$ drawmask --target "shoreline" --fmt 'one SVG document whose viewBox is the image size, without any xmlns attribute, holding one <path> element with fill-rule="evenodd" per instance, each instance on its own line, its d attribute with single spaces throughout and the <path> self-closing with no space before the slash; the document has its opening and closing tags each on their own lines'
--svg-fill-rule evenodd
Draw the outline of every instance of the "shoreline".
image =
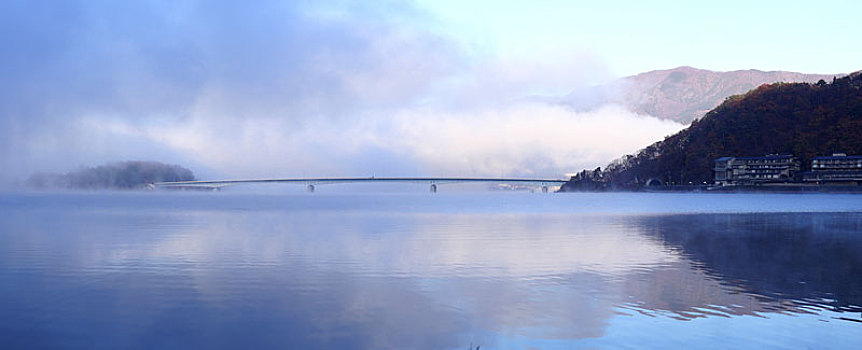
<svg viewBox="0 0 862 350">
<path fill-rule="evenodd" d="M 623 188 L 600 188 L 578 189 L 568 189 L 564 186 L 557 192 L 562 193 L 595 192 L 636 192 L 659 193 L 797 193 L 826 194 L 830 193 L 841 194 L 862 194 L 862 185 L 831 185 L 775 184 L 769 185 L 742 185 L 724 186 L 702 185 L 678 185 L 656 186 L 648 186 L 627 189 Z"/>
</svg>

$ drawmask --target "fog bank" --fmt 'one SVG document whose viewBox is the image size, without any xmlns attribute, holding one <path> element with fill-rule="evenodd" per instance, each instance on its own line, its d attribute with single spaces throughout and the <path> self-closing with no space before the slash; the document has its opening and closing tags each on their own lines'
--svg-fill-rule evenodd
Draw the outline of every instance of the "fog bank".
<svg viewBox="0 0 862 350">
<path fill-rule="evenodd" d="M 0 75 L 0 168 L 0 183 L 10 183 L 40 171 L 64 172 L 77 167 L 133 159 L 149 159 L 191 167 L 200 178 L 225 177 L 413 175 L 561 177 L 564 172 L 598 166 L 680 129 L 680 125 L 630 113 L 620 107 L 600 106 L 579 112 L 529 97 L 539 94 L 559 94 L 609 77 L 601 61 L 586 51 L 540 62 L 509 60 L 441 32 L 435 19 L 409 3 L 294 2 L 262 1 L 253 6 L 224 1 L 190 1 L 127 3 L 73 0 L 61 3 L 3 2 L 0 6 Z"/>
</svg>

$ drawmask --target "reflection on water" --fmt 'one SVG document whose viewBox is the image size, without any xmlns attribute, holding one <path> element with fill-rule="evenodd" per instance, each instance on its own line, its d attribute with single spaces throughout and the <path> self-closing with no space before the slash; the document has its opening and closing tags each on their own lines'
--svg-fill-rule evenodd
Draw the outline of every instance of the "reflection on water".
<svg viewBox="0 0 862 350">
<path fill-rule="evenodd" d="M 755 294 L 761 301 L 777 303 L 769 306 L 769 311 L 806 312 L 813 308 L 823 308 L 841 312 L 862 313 L 862 278 L 853 278 L 862 275 L 862 215 L 855 213 L 796 214 L 746 214 L 651 217 L 639 218 L 637 225 L 647 228 L 645 233 L 659 240 L 669 247 L 676 247 L 682 256 L 710 276 L 736 288 Z"/>
<path fill-rule="evenodd" d="M 677 203 L 682 197 L 693 210 L 664 215 L 633 210 L 617 212 L 583 210 L 583 196 L 344 196 L 322 197 L 296 196 L 106 195 L 11 196 L 0 199 L 0 316 L 0 341 L 15 348 L 38 347 L 238 348 L 243 347 L 338 348 L 464 348 L 474 343 L 486 348 L 567 348 L 578 346 L 682 345 L 707 340 L 715 347 L 788 346 L 848 347 L 862 340 L 862 214 L 857 212 L 733 213 L 695 214 L 714 207 L 715 196 L 590 196 L 592 207 L 609 208 L 621 200 Z M 810 196 L 814 208 L 834 206 L 829 196 Z M 753 209 L 775 199 L 768 196 L 749 198 Z"/>
</svg>

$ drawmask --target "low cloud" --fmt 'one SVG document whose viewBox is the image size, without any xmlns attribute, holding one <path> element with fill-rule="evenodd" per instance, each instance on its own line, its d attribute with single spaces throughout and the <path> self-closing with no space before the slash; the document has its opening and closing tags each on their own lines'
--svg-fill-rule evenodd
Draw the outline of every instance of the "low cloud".
<svg viewBox="0 0 862 350">
<path fill-rule="evenodd" d="M 434 173 L 493 176 L 502 175 L 561 177 L 564 173 L 588 167 L 603 166 L 611 159 L 636 150 L 658 138 L 682 129 L 681 125 L 646 116 L 639 116 L 615 106 L 607 106 L 588 112 L 576 112 L 564 107 L 538 103 L 520 103 L 514 105 L 468 113 L 440 113 L 412 111 L 396 117 L 392 122 L 397 130 L 393 139 L 376 141 L 404 150 L 412 159 L 416 159 L 429 166 Z"/>
<path fill-rule="evenodd" d="M 231 141 L 224 140 L 223 127 L 212 127 L 206 122 L 191 122 L 186 125 L 140 129 L 141 135 L 193 155 L 223 173 L 247 176 L 317 176 L 340 175 L 359 176 L 376 175 L 526 176 L 561 177 L 564 173 L 604 165 L 610 160 L 625 154 L 681 129 L 683 125 L 665 120 L 633 114 L 618 106 L 607 106 L 588 112 L 575 112 L 566 107 L 539 103 L 519 103 L 507 107 L 456 112 L 421 109 L 400 110 L 390 115 L 364 115 L 348 121 L 332 122 L 318 121 L 298 126 L 285 119 L 273 119 L 248 121 L 230 120 Z"/>
<path fill-rule="evenodd" d="M 565 172 L 602 165 L 624 153 L 631 152 L 683 127 L 679 125 L 632 113 L 612 105 L 577 112 L 530 96 L 560 93 L 609 78 L 601 62 L 585 52 L 541 62 L 517 62 L 465 45 L 456 39 L 433 31 L 435 19 L 402 2 L 351 3 L 262 1 L 247 7 L 228 1 L 185 1 L 160 4 L 75 1 L 52 4 L 13 1 L 0 4 L 0 72 L 4 77 L 0 86 L 0 181 L 7 183 L 36 171 L 66 171 L 78 166 L 133 159 L 152 160 L 185 165 L 202 177 L 337 176 L 397 175 L 530 176 L 560 176 Z"/>
</svg>

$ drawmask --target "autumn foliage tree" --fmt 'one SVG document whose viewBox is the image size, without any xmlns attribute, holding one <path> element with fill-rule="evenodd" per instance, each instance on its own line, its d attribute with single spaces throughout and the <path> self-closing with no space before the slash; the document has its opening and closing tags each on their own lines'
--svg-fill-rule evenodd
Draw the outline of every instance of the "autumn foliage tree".
<svg viewBox="0 0 862 350">
<path fill-rule="evenodd" d="M 656 178 L 671 184 L 698 184 L 712 181 L 714 159 L 724 156 L 762 156 L 768 154 L 793 154 L 801 160 L 804 169 L 810 166 L 811 157 L 839 152 L 862 155 L 862 73 L 856 72 L 845 77 L 833 79 L 833 83 L 778 83 L 761 86 L 745 94 L 728 97 L 724 103 L 692 123 L 690 127 L 651 145 L 633 155 L 627 155 L 611 163 L 605 170 L 605 178 L 617 185 L 644 183 L 647 179 Z"/>
</svg>

